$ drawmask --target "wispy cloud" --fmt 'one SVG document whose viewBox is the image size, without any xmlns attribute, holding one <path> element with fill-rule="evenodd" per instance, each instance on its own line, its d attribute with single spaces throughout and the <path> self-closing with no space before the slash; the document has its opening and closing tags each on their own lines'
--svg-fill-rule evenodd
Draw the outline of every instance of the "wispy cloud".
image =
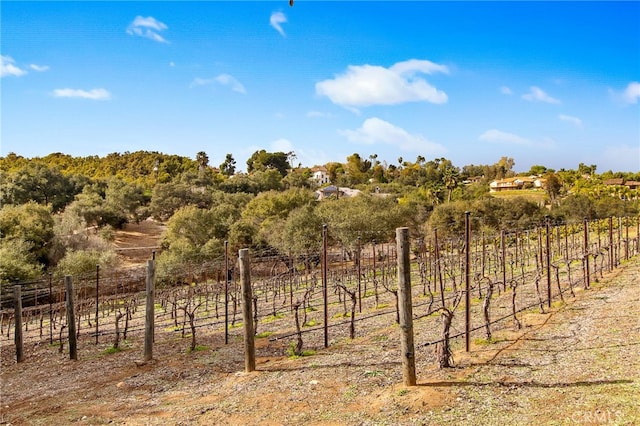
<svg viewBox="0 0 640 426">
<path fill-rule="evenodd" d="M 422 78 L 418 74 L 449 73 L 448 67 L 425 60 L 412 59 L 407 61 L 397 63 L 389 68 L 370 65 L 349 66 L 346 72 L 331 79 L 316 83 L 316 93 L 327 97 L 334 103 L 346 107 L 356 107 L 378 105 L 392 105 L 417 101 L 424 101 L 437 104 L 446 103 L 448 98 L 445 92 L 437 89 Z"/>
<path fill-rule="evenodd" d="M 505 95 L 512 95 L 513 93 L 513 92 L 510 88 L 506 86 L 502 86 L 500 89 L 500 92 Z"/>
<path fill-rule="evenodd" d="M 13 58 L 9 56 L 0 55 L 0 77 L 10 76 L 14 76 L 18 77 L 23 75 L 28 72 L 24 70 L 15 65 L 15 62 Z"/>
<path fill-rule="evenodd" d="M 504 132 L 496 129 L 492 129 L 485 132 L 479 136 L 479 140 L 484 142 L 505 144 L 510 145 L 532 145 L 531 141 L 515 134 Z"/>
<path fill-rule="evenodd" d="M 49 66 L 45 65 L 30 64 L 29 67 L 30 68 L 35 71 L 40 72 L 44 72 L 49 70 L 50 68 Z"/>
<path fill-rule="evenodd" d="M 128 27 L 126 31 L 129 34 L 151 39 L 157 42 L 163 43 L 167 43 L 169 42 L 158 33 L 168 29 L 167 25 L 159 21 L 152 17 L 147 17 L 137 16 Z"/>
<path fill-rule="evenodd" d="M 536 101 L 548 103 L 557 104 L 561 103 L 560 100 L 554 98 L 549 95 L 537 86 L 531 86 L 529 92 L 523 95 L 522 98 L 528 101 Z"/>
<path fill-rule="evenodd" d="M 53 91 L 53 96 L 61 98 L 80 98 L 94 100 L 108 100 L 111 98 L 111 94 L 105 89 L 100 88 L 98 89 L 93 89 L 88 91 L 79 89 L 64 88 L 66 89 L 57 89 Z"/>
<path fill-rule="evenodd" d="M 578 127 L 582 127 L 582 120 L 579 118 L 567 115 L 561 114 L 558 117 L 560 120 L 568 122 L 573 124 Z"/>
<path fill-rule="evenodd" d="M 221 74 L 216 77 L 207 79 L 203 78 L 195 78 L 189 87 L 205 86 L 206 85 L 217 84 L 228 87 L 232 90 L 239 93 L 246 94 L 246 90 L 244 86 L 234 77 L 228 74 Z"/>
<path fill-rule="evenodd" d="M 364 121 L 361 127 L 355 130 L 340 130 L 339 133 L 346 137 L 350 142 L 370 145 L 379 144 L 384 144 L 398 147 L 402 151 L 420 152 L 425 154 L 434 155 L 440 154 L 447 151 L 442 145 L 430 141 L 421 135 L 412 134 L 401 128 L 379 118 L 373 117 Z"/>
<path fill-rule="evenodd" d="M 636 104 L 640 96 L 640 82 L 634 82 L 629 83 L 627 87 L 623 93 L 623 98 L 626 103 L 631 104 Z"/>
<path fill-rule="evenodd" d="M 306 113 L 306 116 L 310 118 L 330 118 L 334 116 L 330 113 L 323 112 L 317 111 L 310 111 Z"/>
<path fill-rule="evenodd" d="M 280 12 L 273 12 L 270 17 L 270 25 L 284 37 L 286 37 L 286 35 L 281 25 L 282 24 L 287 22 L 287 19 L 284 13 Z"/>
<path fill-rule="evenodd" d="M 239 93 L 246 94 L 246 90 L 244 86 L 234 77 L 228 74 L 221 74 L 215 78 L 215 81 L 221 85 L 230 87 L 234 91 Z"/>
</svg>

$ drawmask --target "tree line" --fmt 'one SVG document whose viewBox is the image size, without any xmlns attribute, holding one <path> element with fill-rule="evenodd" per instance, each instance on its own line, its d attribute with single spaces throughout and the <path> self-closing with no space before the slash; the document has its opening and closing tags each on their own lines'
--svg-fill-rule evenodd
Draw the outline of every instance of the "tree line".
<svg viewBox="0 0 640 426">
<path fill-rule="evenodd" d="M 396 164 L 381 162 L 374 153 L 365 158 L 355 152 L 343 163 L 333 162 L 322 165 L 331 183 L 340 187 L 349 186 L 362 192 L 356 197 L 330 197 L 318 203 L 312 168 L 295 165 L 295 153 L 258 151 L 247 160 L 247 173 L 238 173 L 235 159 L 229 153 L 218 167 L 210 166 L 208 154 L 201 150 L 194 158 L 145 151 L 114 153 L 104 156 L 76 157 L 56 152 L 45 157 L 27 158 L 12 153 L 0 158 L 0 282 L 11 282 L 31 279 L 46 271 L 57 274 L 77 274 L 95 269 L 95 265 L 116 266 L 118 258 L 110 247 L 116 231 L 128 223 L 152 218 L 167 225 L 158 262 L 159 272 L 169 274 L 172 269 L 186 263 L 201 262 L 221 256 L 226 240 L 232 248 L 249 247 L 265 252 L 300 256 L 318 251 L 323 223 L 331 227 L 332 243 L 339 244 L 350 254 L 358 244 L 392 239 L 395 227 L 408 226 L 418 234 L 437 227 L 443 234 L 460 232 L 463 211 L 471 211 L 476 219 L 475 226 L 489 230 L 524 228 L 537 225 L 549 214 L 555 222 L 570 222 L 614 216 L 637 215 L 639 211 L 638 190 L 623 186 L 604 185 L 605 180 L 615 178 L 639 181 L 640 173 L 607 172 L 597 175 L 595 165 L 580 164 L 576 170 L 553 170 L 536 165 L 524 174 L 544 177 L 548 186 L 535 197 L 517 196 L 496 198 L 488 192 L 491 180 L 515 176 L 513 159 L 504 156 L 494 164 L 456 166 L 446 158 L 426 159 L 420 155 L 412 162 L 399 157 Z"/>
</svg>

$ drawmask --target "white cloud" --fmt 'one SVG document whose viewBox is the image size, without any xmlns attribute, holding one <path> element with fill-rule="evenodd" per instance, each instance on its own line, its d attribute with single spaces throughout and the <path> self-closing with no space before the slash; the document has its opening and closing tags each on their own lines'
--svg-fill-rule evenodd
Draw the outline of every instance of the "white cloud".
<svg viewBox="0 0 640 426">
<path fill-rule="evenodd" d="M 513 94 L 512 90 L 508 87 L 506 86 L 502 86 L 500 89 L 501 93 L 507 95 L 511 95 Z"/>
<path fill-rule="evenodd" d="M 270 25 L 275 29 L 284 37 L 286 37 L 286 35 L 281 25 L 282 24 L 287 22 L 287 19 L 283 12 L 273 12 L 270 17 Z"/>
<path fill-rule="evenodd" d="M 0 55 L 0 77 L 11 76 L 22 76 L 28 72 L 16 66 L 13 58 L 9 56 Z"/>
<path fill-rule="evenodd" d="M 306 113 L 306 116 L 310 118 L 330 118 L 334 116 L 330 113 L 328 113 L 317 111 L 310 111 Z"/>
<path fill-rule="evenodd" d="M 623 93 L 623 98 L 626 103 L 633 104 L 637 103 L 640 96 L 640 82 L 634 82 L 629 83 L 627 87 Z"/>
<path fill-rule="evenodd" d="M 151 39 L 157 42 L 163 43 L 167 43 L 169 42 L 158 33 L 168 29 L 167 25 L 159 21 L 152 17 L 147 17 L 137 16 L 128 27 L 126 31 L 129 34 Z"/>
<path fill-rule="evenodd" d="M 530 141 L 520 136 L 495 129 L 492 129 L 485 132 L 479 136 L 479 140 L 484 142 L 497 143 L 512 145 L 531 145 Z"/>
<path fill-rule="evenodd" d="M 421 135 L 417 135 L 411 134 L 404 129 L 376 117 L 372 117 L 364 121 L 361 127 L 355 130 L 340 130 L 339 133 L 345 136 L 350 142 L 370 145 L 379 144 L 385 144 L 395 146 L 404 151 L 408 151 L 419 152 L 423 154 L 437 154 L 444 153 L 446 150 L 443 146 L 428 140 Z"/>
<path fill-rule="evenodd" d="M 578 127 L 582 127 L 582 120 L 576 117 L 571 116 L 562 114 L 561 113 L 558 117 L 560 120 L 572 123 Z"/>
<path fill-rule="evenodd" d="M 228 74 L 221 74 L 216 77 L 208 79 L 200 78 L 195 78 L 190 85 L 191 88 L 198 86 L 210 85 L 216 83 L 225 86 L 230 87 L 230 89 L 239 93 L 246 94 L 246 89 L 237 79 L 232 76 Z"/>
<path fill-rule="evenodd" d="M 95 100 L 108 100 L 111 98 L 111 94 L 106 90 L 101 88 L 99 89 L 94 89 L 87 91 L 79 89 L 74 89 L 67 88 L 63 89 L 58 89 L 54 90 L 53 95 L 54 97 L 71 98 L 81 98 Z"/>
<path fill-rule="evenodd" d="M 50 67 L 45 65 L 43 66 L 35 64 L 30 64 L 29 67 L 33 70 L 39 72 L 49 71 Z"/>
<path fill-rule="evenodd" d="M 239 93 L 246 94 L 246 89 L 237 79 L 230 75 L 226 74 L 222 74 L 214 78 L 216 82 L 222 85 L 230 87 L 234 91 Z"/>
<path fill-rule="evenodd" d="M 560 100 L 554 98 L 550 96 L 537 86 L 531 86 L 529 92 L 523 95 L 522 98 L 529 101 L 536 101 L 550 103 L 557 104 L 561 103 Z"/>
<path fill-rule="evenodd" d="M 448 73 L 448 67 L 425 60 L 410 60 L 397 63 L 389 68 L 371 65 L 349 66 L 346 72 L 333 79 L 321 81 L 316 84 L 316 93 L 327 97 L 334 103 L 346 107 L 370 106 L 375 105 L 391 105 L 417 101 L 425 101 L 438 104 L 446 103 L 448 99 L 446 93 L 435 88 L 417 74 Z"/>
</svg>

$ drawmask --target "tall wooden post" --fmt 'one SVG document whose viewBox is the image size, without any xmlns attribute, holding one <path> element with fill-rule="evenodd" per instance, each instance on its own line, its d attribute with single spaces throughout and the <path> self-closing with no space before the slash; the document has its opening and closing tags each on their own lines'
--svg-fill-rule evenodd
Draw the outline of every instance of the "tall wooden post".
<svg viewBox="0 0 640 426">
<path fill-rule="evenodd" d="M 588 220 L 586 217 L 584 220 L 584 265 L 585 271 L 584 275 L 585 281 L 585 289 L 590 287 L 590 276 L 589 253 L 589 227 Z M 613 246 L 611 244 L 610 249 L 613 250 Z"/>
<path fill-rule="evenodd" d="M 77 340 L 76 331 L 74 298 L 73 287 L 73 280 L 72 276 L 68 275 L 65 278 L 66 304 L 67 316 L 67 325 L 69 342 L 70 360 L 78 360 L 77 351 Z"/>
<path fill-rule="evenodd" d="M 328 343 L 329 339 L 328 338 L 328 291 L 327 278 L 328 270 L 328 241 L 327 226 L 325 223 L 322 230 L 323 244 L 322 269 L 322 275 L 323 297 L 324 321 L 324 347 L 328 348 L 329 344 Z"/>
<path fill-rule="evenodd" d="M 253 323 L 252 300 L 253 302 L 250 274 L 250 266 L 249 249 L 239 249 L 239 257 L 240 279 L 243 296 L 243 312 L 244 334 L 245 356 L 245 371 L 250 372 L 254 371 L 256 367 L 255 356 L 255 340 Z"/>
<path fill-rule="evenodd" d="M 357 262 L 357 276 L 358 274 L 357 282 L 358 298 L 358 302 L 359 312 L 362 313 L 362 300 L 361 277 L 361 237 L 357 237 L 357 252 L 356 256 Z"/>
<path fill-rule="evenodd" d="M 52 273 L 49 273 L 49 331 L 50 343 L 52 346 L 53 342 L 53 308 L 52 281 Z"/>
<path fill-rule="evenodd" d="M 609 271 L 612 271 L 614 267 L 615 259 L 614 251 L 613 230 L 613 217 L 609 217 L 609 231 L 608 229 L 609 237 Z"/>
<path fill-rule="evenodd" d="M 22 318 L 22 308 L 21 289 L 20 285 L 15 285 L 13 290 L 14 296 L 15 330 L 14 338 L 16 349 L 16 359 L 19 364 L 24 361 L 23 341 Z"/>
<path fill-rule="evenodd" d="M 550 308 L 552 303 L 551 299 L 551 270 L 550 239 L 550 223 L 549 216 L 546 216 L 545 224 L 546 230 L 545 242 L 546 250 L 545 254 L 546 258 L 545 262 L 547 279 L 547 291 L 548 307 Z"/>
<path fill-rule="evenodd" d="M 155 318 L 154 310 L 155 308 L 155 265 L 154 260 L 148 260 L 147 265 L 146 290 L 146 300 L 145 323 L 144 357 L 145 362 L 152 360 L 153 356 L 154 328 Z"/>
<path fill-rule="evenodd" d="M 405 227 L 396 229 L 398 276 L 398 298 L 400 314 L 401 345 L 403 373 L 403 381 L 406 386 L 416 386 L 415 357 L 413 329 L 412 301 L 411 282 L 410 256 L 409 229 Z"/>
<path fill-rule="evenodd" d="M 229 266 L 228 245 L 228 241 L 224 241 L 225 255 L 225 274 L 224 297 L 224 317 L 225 321 L 224 330 L 224 334 L 225 344 L 228 344 L 229 333 L 228 328 L 228 320 L 229 314 L 228 307 L 229 285 Z"/>
<path fill-rule="evenodd" d="M 471 302 L 470 293 L 470 280 L 471 274 L 470 251 L 470 234 L 471 230 L 470 225 L 470 211 L 466 211 L 465 214 L 465 344 L 466 352 L 470 351 L 470 328 L 471 323 L 470 306 Z"/>
<path fill-rule="evenodd" d="M 97 345 L 99 342 L 99 272 L 100 266 L 96 264 L 96 290 L 95 301 L 96 305 L 95 310 L 95 344 Z"/>
</svg>

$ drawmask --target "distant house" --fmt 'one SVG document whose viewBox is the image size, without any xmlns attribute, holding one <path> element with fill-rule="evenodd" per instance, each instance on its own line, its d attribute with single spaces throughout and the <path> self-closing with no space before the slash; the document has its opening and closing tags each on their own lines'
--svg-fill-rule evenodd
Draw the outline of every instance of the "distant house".
<svg viewBox="0 0 640 426">
<path fill-rule="evenodd" d="M 330 181 L 328 172 L 325 166 L 316 166 L 311 169 L 312 173 L 312 178 L 311 178 L 316 184 L 321 185 L 325 185 L 329 183 Z"/>
<path fill-rule="evenodd" d="M 507 190 L 532 189 L 544 189 L 546 186 L 546 179 L 534 176 L 524 177 L 526 176 L 518 176 L 516 177 L 495 180 L 490 183 L 490 192 L 497 192 Z"/>
<path fill-rule="evenodd" d="M 610 179 L 607 179 L 603 181 L 603 184 L 606 185 L 613 185 L 620 186 L 624 185 L 624 179 L 622 178 L 614 178 Z"/>
<path fill-rule="evenodd" d="M 633 190 L 636 189 L 640 189 L 640 181 L 626 181 L 624 185 L 628 187 Z"/>
<path fill-rule="evenodd" d="M 361 194 L 361 191 L 359 190 L 346 187 L 337 187 L 333 185 L 328 186 L 315 191 L 316 196 L 319 201 L 325 198 L 332 197 L 340 198 L 345 197 L 352 197 Z"/>
</svg>

